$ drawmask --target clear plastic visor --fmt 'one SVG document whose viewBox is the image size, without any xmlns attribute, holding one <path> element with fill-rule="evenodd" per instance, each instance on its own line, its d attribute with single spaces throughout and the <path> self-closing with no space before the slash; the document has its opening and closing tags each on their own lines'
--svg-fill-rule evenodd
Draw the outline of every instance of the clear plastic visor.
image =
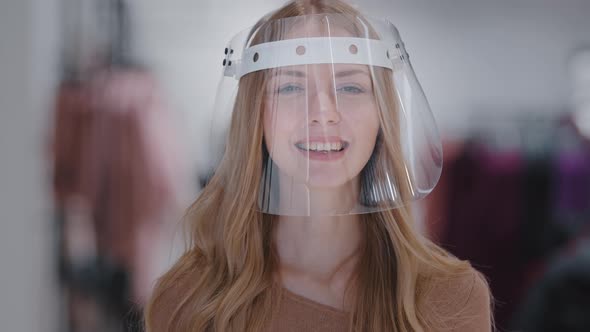
<svg viewBox="0 0 590 332">
<path fill-rule="evenodd" d="M 242 128 L 244 133 L 254 133 L 259 126 L 262 137 L 258 149 L 262 159 L 258 203 L 261 212 L 279 215 L 302 216 L 369 213 L 398 207 L 425 196 L 433 189 L 440 176 L 442 164 L 442 151 L 439 135 L 427 101 L 417 80 L 397 31 L 390 22 L 374 21 L 343 15 L 323 14 L 296 17 L 268 22 L 233 40 L 228 46 L 224 60 L 224 82 L 220 85 L 221 95 L 234 89 L 226 107 L 232 115 L 224 118 L 234 122 L 228 128 Z M 258 121 L 246 121 L 247 115 Z"/>
</svg>

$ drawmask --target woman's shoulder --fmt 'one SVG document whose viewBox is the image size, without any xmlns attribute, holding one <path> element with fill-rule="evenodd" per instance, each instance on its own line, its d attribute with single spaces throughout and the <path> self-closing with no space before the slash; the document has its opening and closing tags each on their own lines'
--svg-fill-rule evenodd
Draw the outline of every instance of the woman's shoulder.
<svg viewBox="0 0 590 332">
<path fill-rule="evenodd" d="M 190 269 L 183 265 L 179 262 L 159 279 L 154 288 L 152 296 L 148 303 L 145 313 L 145 321 L 149 327 L 149 331 L 165 331 L 169 330 L 169 323 L 174 320 L 175 315 L 179 314 L 178 310 L 183 302 L 185 302 L 190 291 L 191 283 L 195 276 L 190 273 Z"/>
<path fill-rule="evenodd" d="M 442 277 L 433 277 L 423 298 L 424 304 L 432 309 L 438 316 L 448 318 L 448 323 L 453 326 L 453 331 L 490 331 L 492 326 L 491 309 L 491 296 L 488 284 L 484 275 L 470 266 L 467 270 Z"/>
<path fill-rule="evenodd" d="M 449 301 L 461 302 L 462 299 L 470 299 L 470 300 L 488 297 L 489 299 L 489 289 L 488 284 L 484 275 L 472 267 L 469 267 L 467 270 L 451 274 L 446 274 L 443 276 L 435 276 L 431 277 L 431 286 L 429 287 L 428 298 L 435 301 Z"/>
</svg>

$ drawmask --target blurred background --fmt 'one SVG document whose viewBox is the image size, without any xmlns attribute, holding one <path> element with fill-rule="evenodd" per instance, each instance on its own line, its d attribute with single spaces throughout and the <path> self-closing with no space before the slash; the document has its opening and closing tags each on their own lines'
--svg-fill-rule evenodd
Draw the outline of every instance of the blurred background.
<svg viewBox="0 0 590 332">
<path fill-rule="evenodd" d="M 214 101 L 225 44 L 235 33 L 254 24 L 259 17 L 285 3 L 281 0 L 230 1 L 226 0 L 1 0 L 0 5 L 0 262 L 0 321 L 5 331 L 141 331 L 140 312 L 156 278 L 180 255 L 183 243 L 178 221 L 205 183 L 212 163 L 208 157 L 209 113 Z M 444 142 L 445 164 L 442 178 L 433 195 L 415 205 L 420 212 L 420 229 L 458 257 L 468 260 L 488 277 L 496 300 L 495 315 L 500 331 L 590 331 L 590 0 L 445 0 L 361 0 L 353 2 L 371 15 L 389 18 L 398 27 L 438 122 Z"/>
</svg>

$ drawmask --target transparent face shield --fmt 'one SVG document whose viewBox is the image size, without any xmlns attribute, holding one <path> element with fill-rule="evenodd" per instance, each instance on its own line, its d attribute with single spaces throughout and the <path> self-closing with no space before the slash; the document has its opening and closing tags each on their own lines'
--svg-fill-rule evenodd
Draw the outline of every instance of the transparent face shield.
<svg viewBox="0 0 590 332">
<path fill-rule="evenodd" d="M 262 213 L 293 216 L 327 216 L 368 213 L 396 208 L 425 196 L 432 191 L 440 176 L 442 165 L 442 148 L 438 132 L 427 101 L 412 68 L 397 29 L 389 22 L 337 14 L 319 14 L 302 16 L 270 21 L 236 36 L 225 49 L 223 62 L 224 76 L 219 86 L 212 130 L 218 133 L 229 133 L 222 139 L 216 138 L 214 147 L 225 152 L 224 160 L 232 159 L 227 144 L 235 144 L 240 140 L 256 142 L 249 149 L 261 157 L 258 200 L 258 208 Z M 253 139 L 247 135 L 259 135 L 261 139 Z"/>
</svg>

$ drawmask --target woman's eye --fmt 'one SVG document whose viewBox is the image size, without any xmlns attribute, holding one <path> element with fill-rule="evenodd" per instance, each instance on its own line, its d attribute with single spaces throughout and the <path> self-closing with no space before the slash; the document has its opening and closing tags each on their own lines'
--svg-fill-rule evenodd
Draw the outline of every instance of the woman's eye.
<svg viewBox="0 0 590 332">
<path fill-rule="evenodd" d="M 359 94 L 364 92 L 365 91 L 361 88 L 357 86 L 351 85 L 346 85 L 348 86 L 343 86 L 337 89 L 338 92 L 349 94 Z"/>
<path fill-rule="evenodd" d="M 291 84 L 287 84 L 289 85 L 286 85 L 279 87 L 278 92 L 279 94 L 286 95 L 302 92 L 304 89 L 299 86 Z"/>
</svg>

